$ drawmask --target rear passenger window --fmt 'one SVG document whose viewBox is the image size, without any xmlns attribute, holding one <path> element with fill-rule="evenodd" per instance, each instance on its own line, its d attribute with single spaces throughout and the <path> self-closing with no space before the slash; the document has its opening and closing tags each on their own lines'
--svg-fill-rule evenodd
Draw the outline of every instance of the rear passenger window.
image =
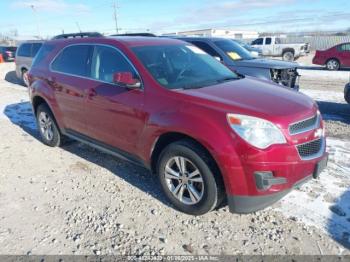
<svg viewBox="0 0 350 262">
<path fill-rule="evenodd" d="M 340 50 L 343 51 L 350 51 L 350 44 L 344 44 L 340 46 Z"/>
<path fill-rule="evenodd" d="M 19 56 L 26 57 L 31 57 L 31 44 L 22 44 L 19 48 L 17 55 Z"/>
<path fill-rule="evenodd" d="M 125 72 L 129 72 L 133 73 L 134 77 L 137 78 L 137 73 L 131 65 L 127 60 L 120 52 L 115 49 L 111 47 L 105 46 L 95 46 L 92 62 L 91 78 L 109 83 L 113 83 L 113 75 L 116 73 Z"/>
<path fill-rule="evenodd" d="M 265 44 L 268 45 L 270 45 L 272 41 L 272 39 L 270 38 L 266 38 L 265 40 Z"/>
<path fill-rule="evenodd" d="M 32 46 L 32 57 L 35 57 L 42 45 L 42 43 L 33 43 Z"/>
<path fill-rule="evenodd" d="M 51 69 L 54 71 L 80 76 L 88 76 L 90 65 L 90 59 L 93 46 L 89 45 L 75 45 L 64 48 L 51 65 Z"/>
</svg>

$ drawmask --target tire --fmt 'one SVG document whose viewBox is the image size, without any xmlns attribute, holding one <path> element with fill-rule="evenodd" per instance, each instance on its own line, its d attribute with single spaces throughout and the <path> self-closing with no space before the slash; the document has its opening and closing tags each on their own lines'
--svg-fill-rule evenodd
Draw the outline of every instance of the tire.
<svg viewBox="0 0 350 262">
<path fill-rule="evenodd" d="M 160 155 L 157 166 L 157 172 L 163 191 L 171 203 L 179 210 L 185 213 L 193 215 L 201 215 L 211 211 L 215 208 L 220 205 L 225 196 L 225 192 L 223 182 L 220 174 L 215 169 L 213 161 L 202 148 L 190 140 L 181 140 L 167 146 Z M 183 173 L 180 170 L 181 163 L 185 163 L 185 168 L 182 168 Z M 173 171 L 169 172 L 169 167 Z M 191 180 L 190 174 L 193 175 Z"/>
<path fill-rule="evenodd" d="M 56 147 L 61 145 L 64 139 L 64 138 L 60 132 L 57 125 L 54 117 L 51 111 L 47 105 L 45 104 L 40 104 L 37 109 L 36 117 L 37 121 L 37 124 L 41 138 L 43 143 L 51 147 Z"/>
<path fill-rule="evenodd" d="M 282 59 L 285 61 L 294 61 L 295 57 L 294 58 L 294 53 L 291 51 L 287 51 L 282 54 Z"/>
<path fill-rule="evenodd" d="M 22 69 L 21 79 L 24 86 L 29 87 L 28 76 L 28 70 L 24 69 Z"/>
<path fill-rule="evenodd" d="M 339 70 L 340 66 L 340 64 L 338 60 L 336 59 L 329 59 L 326 63 L 326 68 L 331 71 L 335 71 Z"/>
<path fill-rule="evenodd" d="M 344 94 L 345 101 L 349 104 L 350 104 L 350 86 Z M 350 85 L 349 83 L 348 85 Z"/>
</svg>

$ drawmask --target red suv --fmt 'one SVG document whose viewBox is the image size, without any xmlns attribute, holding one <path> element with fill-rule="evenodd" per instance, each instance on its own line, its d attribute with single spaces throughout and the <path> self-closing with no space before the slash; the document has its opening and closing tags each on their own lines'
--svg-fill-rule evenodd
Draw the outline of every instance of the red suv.
<svg viewBox="0 0 350 262">
<path fill-rule="evenodd" d="M 56 40 L 46 42 L 36 57 L 29 75 L 31 100 L 43 142 L 50 146 L 60 146 L 67 136 L 109 153 L 147 167 L 159 176 L 160 183 L 170 202 L 180 210 L 190 214 L 199 215 L 215 209 L 227 197 L 230 211 L 243 213 L 256 211 L 271 204 L 308 179 L 319 175 L 327 162 L 323 121 L 314 101 L 306 96 L 270 82 L 235 74 L 215 59 L 191 44 L 172 39 L 148 37 L 98 37 L 78 39 Z"/>
</svg>

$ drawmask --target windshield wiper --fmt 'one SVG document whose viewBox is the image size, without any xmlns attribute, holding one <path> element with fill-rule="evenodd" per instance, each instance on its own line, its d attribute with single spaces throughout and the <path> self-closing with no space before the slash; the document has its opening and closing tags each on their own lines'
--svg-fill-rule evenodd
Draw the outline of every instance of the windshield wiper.
<svg viewBox="0 0 350 262">
<path fill-rule="evenodd" d="M 239 77 L 227 77 L 225 78 L 224 78 L 216 80 L 217 83 L 221 83 L 225 82 L 232 81 L 240 79 Z"/>
</svg>

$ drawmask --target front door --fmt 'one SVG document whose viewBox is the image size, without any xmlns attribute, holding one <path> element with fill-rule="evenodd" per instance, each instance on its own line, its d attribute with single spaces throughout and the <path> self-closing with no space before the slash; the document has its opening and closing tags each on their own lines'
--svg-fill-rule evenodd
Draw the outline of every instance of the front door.
<svg viewBox="0 0 350 262">
<path fill-rule="evenodd" d="M 114 74 L 120 72 L 131 72 L 135 77 L 139 77 L 135 69 L 121 51 L 111 46 L 100 45 L 96 45 L 93 52 L 91 72 L 91 80 L 87 94 L 86 102 L 87 108 L 85 112 L 88 136 L 96 140 L 105 144 L 129 153 L 136 153 L 137 142 L 144 127 L 146 116 L 143 111 L 144 103 L 144 90 L 141 88 L 132 90 L 114 83 L 113 78 Z"/>
</svg>

